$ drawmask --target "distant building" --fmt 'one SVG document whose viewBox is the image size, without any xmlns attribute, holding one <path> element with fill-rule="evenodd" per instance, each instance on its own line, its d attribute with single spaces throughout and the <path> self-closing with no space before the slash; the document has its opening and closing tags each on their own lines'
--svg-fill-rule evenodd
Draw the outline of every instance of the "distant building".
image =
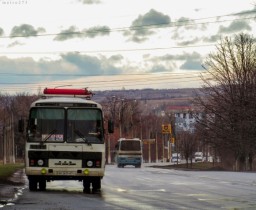
<svg viewBox="0 0 256 210">
<path fill-rule="evenodd" d="M 187 131 L 188 131 L 192 133 L 195 131 L 195 127 L 196 119 L 195 115 L 192 110 L 193 110 L 191 106 L 169 106 L 168 108 L 168 112 L 174 113 L 175 119 L 175 128 L 176 132 Z M 201 115 L 202 114 L 199 114 L 199 118 Z"/>
</svg>

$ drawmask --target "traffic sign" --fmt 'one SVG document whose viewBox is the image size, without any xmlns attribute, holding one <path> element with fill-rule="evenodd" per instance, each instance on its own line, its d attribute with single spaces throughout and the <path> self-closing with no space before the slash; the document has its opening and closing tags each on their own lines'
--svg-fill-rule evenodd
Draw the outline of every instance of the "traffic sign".
<svg viewBox="0 0 256 210">
<path fill-rule="evenodd" d="M 174 137 L 170 137 L 172 138 L 170 139 L 172 144 L 176 143 L 175 142 L 175 138 Z"/>
<path fill-rule="evenodd" d="M 155 143 L 155 139 L 143 139 L 143 144 L 154 144 Z"/>
<path fill-rule="evenodd" d="M 172 133 L 171 128 L 171 124 L 162 124 L 162 133 L 165 134 L 171 134 Z"/>
</svg>

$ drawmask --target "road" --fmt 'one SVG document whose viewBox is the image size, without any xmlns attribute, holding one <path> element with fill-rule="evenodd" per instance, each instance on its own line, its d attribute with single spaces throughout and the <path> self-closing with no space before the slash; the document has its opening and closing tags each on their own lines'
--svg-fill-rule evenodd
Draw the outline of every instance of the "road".
<svg viewBox="0 0 256 210">
<path fill-rule="evenodd" d="M 114 165 L 106 165 L 106 174 L 102 181 L 102 188 L 101 192 L 94 194 L 83 194 L 82 183 L 74 181 L 58 181 L 47 183 L 47 190 L 44 192 L 29 192 L 26 187 L 19 197 L 14 203 L 3 207 L 3 209 L 8 209 L 27 210 L 31 209 L 54 210 L 98 209 L 137 209 L 135 210 L 144 209 L 148 210 L 155 209 L 256 209 L 256 178 L 255 173 L 232 172 L 196 171 L 184 171 L 164 169 L 143 166 L 141 169 L 132 167 L 118 168 Z"/>
</svg>

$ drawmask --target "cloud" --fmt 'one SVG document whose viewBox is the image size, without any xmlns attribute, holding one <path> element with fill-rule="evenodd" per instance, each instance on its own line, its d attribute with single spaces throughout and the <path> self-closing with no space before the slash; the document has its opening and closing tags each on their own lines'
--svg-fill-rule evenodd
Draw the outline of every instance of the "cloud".
<svg viewBox="0 0 256 210">
<path fill-rule="evenodd" d="M 122 73 L 122 69 L 118 68 L 113 65 L 113 56 L 109 59 L 103 56 L 100 58 L 92 56 L 85 55 L 81 55 L 78 53 L 70 53 L 62 55 L 63 62 L 64 61 L 73 65 L 80 71 L 78 72 L 88 75 L 94 75 L 92 76 L 99 75 L 109 75 L 118 74 Z"/>
<path fill-rule="evenodd" d="M 75 26 L 70 26 L 69 28 L 61 31 L 54 39 L 54 40 L 59 41 L 63 41 L 74 38 L 82 36 L 81 35 L 81 34 Z"/>
<path fill-rule="evenodd" d="M 123 56 L 119 54 L 120 55 L 112 55 L 109 59 L 110 61 L 114 63 L 118 63 L 122 61 L 124 57 Z"/>
<path fill-rule="evenodd" d="M 156 56 L 151 58 L 149 57 L 147 61 L 149 63 L 148 72 L 155 73 L 166 72 L 170 72 L 174 71 L 178 69 L 185 70 L 204 70 L 202 67 L 202 62 L 203 58 L 202 57 L 199 53 L 195 52 L 191 53 L 184 53 L 175 55 L 169 54 L 167 54 L 163 56 Z"/>
<path fill-rule="evenodd" d="M 179 69 L 188 70 L 204 70 L 204 68 L 202 66 L 202 62 L 199 60 L 195 60 L 189 59 L 179 67 L 181 68 Z"/>
<path fill-rule="evenodd" d="M 100 58 L 92 56 L 85 55 L 81 55 L 78 53 L 69 53 L 67 54 L 63 54 L 60 59 L 56 60 L 51 60 L 41 59 L 37 61 L 30 57 L 19 58 L 13 59 L 3 56 L 0 57 L 0 70 L 1 74 L 0 79 L 0 83 L 22 83 L 38 83 L 44 81 L 50 82 L 82 78 L 84 76 L 93 76 L 112 75 L 116 75 L 123 74 L 125 66 L 118 67 L 114 64 L 119 64 L 123 58 L 119 55 L 112 56 L 108 58 L 104 56 L 100 57 Z"/>
<path fill-rule="evenodd" d="M 83 34 L 84 33 L 86 37 L 93 38 L 97 36 L 100 36 L 109 35 L 110 32 L 110 28 L 107 26 L 95 26 L 97 27 L 92 27 L 88 29 L 83 30 Z"/>
<path fill-rule="evenodd" d="M 21 79 L 20 74 L 27 73 L 33 73 L 37 72 L 38 69 L 35 61 L 31 58 L 25 57 L 27 58 L 21 58 L 11 59 L 4 56 L 1 56 L 0 59 L 0 64 L 1 62 L 0 69 L 1 74 L 0 81 L 1 83 L 10 82 L 21 82 Z M 22 77 L 22 82 L 28 82 L 32 79 L 29 77 Z M 9 74 L 13 74 L 14 75 L 10 77 Z"/>
<path fill-rule="evenodd" d="M 202 61 L 202 57 L 199 53 L 195 52 L 191 53 L 185 53 L 176 55 L 168 54 L 167 54 L 163 56 L 156 56 L 151 58 L 149 57 L 147 61 L 153 64 L 151 68 L 150 67 L 150 72 L 162 72 L 171 71 L 175 70 L 179 68 L 181 69 L 192 70 L 203 70 L 202 66 L 201 68 Z M 182 66 L 178 67 L 178 63 L 179 63 L 182 62 Z"/>
<path fill-rule="evenodd" d="M 186 17 L 182 17 L 177 20 L 178 21 L 173 22 L 173 26 L 175 26 L 173 32 L 171 36 L 171 39 L 178 41 L 175 43 L 179 46 L 184 46 L 193 45 L 198 43 L 202 41 L 202 37 L 200 37 L 205 30 L 206 32 L 207 26 L 207 24 L 205 23 L 198 23 L 194 20 Z"/>
<path fill-rule="evenodd" d="M 199 42 L 200 42 L 201 39 L 197 38 L 199 37 L 195 37 L 192 39 L 179 42 L 177 42 L 177 45 L 182 46 L 194 45 L 195 44 Z"/>
<path fill-rule="evenodd" d="M 24 44 L 18 41 L 15 41 L 11 43 L 8 45 L 8 49 L 9 48 L 17 46 L 21 46 L 24 45 Z"/>
<path fill-rule="evenodd" d="M 12 29 L 10 36 L 13 37 L 21 36 L 22 37 L 26 37 L 35 36 L 39 34 L 40 33 L 44 33 L 45 31 L 45 29 L 44 28 L 40 28 L 36 29 L 31 25 L 27 24 L 23 24 L 19 26 L 14 26 Z"/>
<path fill-rule="evenodd" d="M 99 0 L 78 0 L 78 1 L 83 3 L 84 4 L 98 4 L 102 2 Z"/>
<path fill-rule="evenodd" d="M 140 15 L 138 18 L 133 21 L 129 31 L 125 31 L 124 34 L 125 36 L 129 36 L 131 41 L 139 43 L 144 41 L 148 39 L 148 35 L 149 36 L 155 33 L 154 29 L 159 25 L 166 24 L 170 24 L 170 18 L 168 15 L 164 15 L 164 14 L 153 9 L 152 8 L 149 12 L 144 15 Z"/>
<path fill-rule="evenodd" d="M 185 70 L 204 70 L 202 66 L 202 59 L 201 55 L 196 52 L 191 53 L 193 54 L 186 54 L 188 53 L 183 54 L 180 58 L 184 59 L 185 61 L 180 67 L 180 69 Z"/>
<path fill-rule="evenodd" d="M 213 35 L 208 37 L 204 37 L 201 39 L 205 42 L 216 43 L 219 39 L 220 41 L 221 36 L 217 34 L 218 35 Z"/>
<path fill-rule="evenodd" d="M 183 27 L 188 30 L 193 29 L 194 29 L 194 30 L 198 28 L 198 27 L 194 20 L 184 17 L 182 17 L 178 19 L 176 23 L 176 26 Z"/>
<path fill-rule="evenodd" d="M 0 36 L 3 36 L 4 35 L 4 31 L 1 27 L 0 29 Z"/>
<path fill-rule="evenodd" d="M 168 67 L 162 64 L 156 64 L 152 66 L 148 72 L 153 73 L 165 72 L 169 72 L 175 70 L 175 65 L 171 66 Z"/>
<path fill-rule="evenodd" d="M 54 39 L 56 41 L 64 41 L 69 39 L 78 38 L 86 38 L 86 37 L 90 38 L 94 38 L 97 36 L 102 36 L 109 35 L 110 31 L 110 28 L 107 26 L 97 26 L 86 29 L 83 29 L 81 33 L 75 26 L 70 26 L 69 28 L 61 31 Z"/>
<path fill-rule="evenodd" d="M 239 32 L 244 30 L 251 31 L 252 29 L 250 25 L 249 25 L 247 21 L 243 20 L 235 20 L 237 21 L 233 21 L 228 27 L 220 26 L 219 29 L 218 33 L 234 33 Z"/>
</svg>

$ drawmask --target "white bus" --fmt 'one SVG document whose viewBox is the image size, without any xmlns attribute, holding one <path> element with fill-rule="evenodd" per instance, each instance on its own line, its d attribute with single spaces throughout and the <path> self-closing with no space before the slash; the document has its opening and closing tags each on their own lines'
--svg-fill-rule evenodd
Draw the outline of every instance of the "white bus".
<svg viewBox="0 0 256 210">
<path fill-rule="evenodd" d="M 26 132 L 25 165 L 25 171 L 29 181 L 29 188 L 31 191 L 40 190 L 46 190 L 46 182 L 57 180 L 77 180 L 83 182 L 83 191 L 89 193 L 91 190 L 96 191 L 101 189 L 101 179 L 103 178 L 105 169 L 105 154 L 104 131 L 104 125 L 102 109 L 101 105 L 88 99 L 92 94 L 86 89 L 46 89 L 44 91 L 44 97 L 32 103 L 30 109 Z M 109 132 L 112 133 L 113 126 L 109 122 Z"/>
<path fill-rule="evenodd" d="M 129 139 L 124 138 L 120 138 L 117 143 L 115 147 L 115 159 L 118 167 L 123 167 L 127 165 L 132 165 L 138 168 L 140 168 L 142 163 L 142 142 L 141 140 L 137 138 Z"/>
</svg>

